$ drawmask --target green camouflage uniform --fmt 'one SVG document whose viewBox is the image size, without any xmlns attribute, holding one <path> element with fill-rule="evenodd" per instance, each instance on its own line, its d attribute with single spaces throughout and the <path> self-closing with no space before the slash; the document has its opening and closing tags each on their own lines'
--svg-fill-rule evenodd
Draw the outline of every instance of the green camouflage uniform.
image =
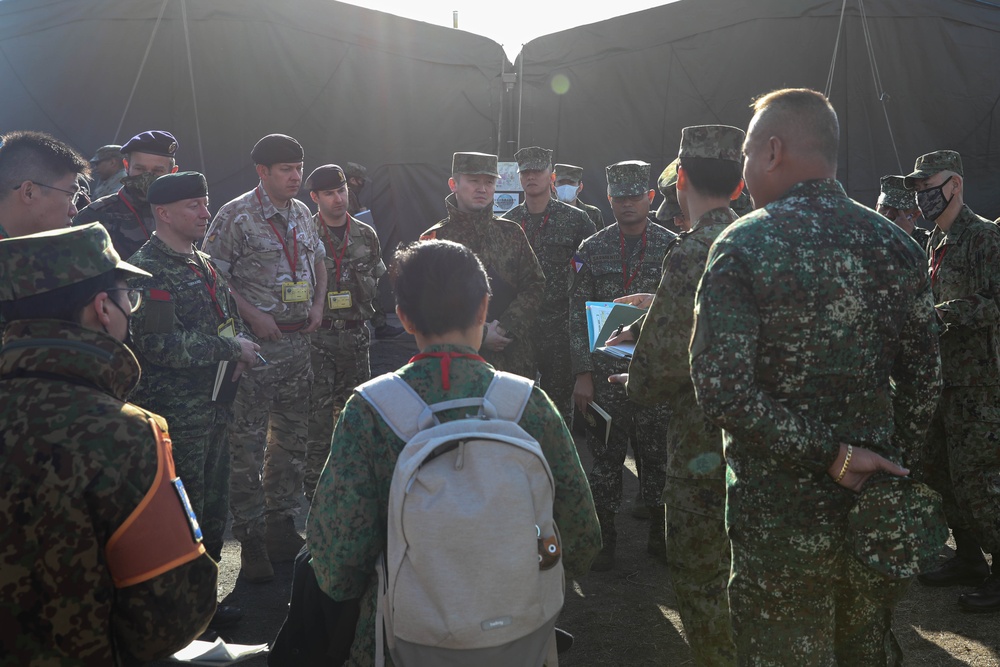
<svg viewBox="0 0 1000 667">
<path fill-rule="evenodd" d="M 79 212 L 72 222 L 73 227 L 94 222 L 100 222 L 111 236 L 115 249 L 122 258 L 129 258 L 145 244 L 156 227 L 155 220 L 150 206 L 146 199 L 126 186 L 122 186 L 117 192 L 96 200 Z"/>
<path fill-rule="evenodd" d="M 309 399 L 312 380 L 309 336 L 298 331 L 285 333 L 280 341 L 260 341 L 260 353 L 268 362 L 244 373 L 234 404 L 234 419 L 230 429 L 232 467 L 230 497 L 234 535 L 242 542 L 252 538 L 264 538 L 266 513 L 290 518 L 300 503 L 309 419 Z M 275 208 L 263 188 L 259 186 L 221 207 L 209 229 L 203 248 L 236 292 L 263 312 L 271 314 L 280 326 L 304 326 L 315 294 L 315 260 L 326 255 L 307 206 L 295 199 L 290 200 L 290 222 Z M 306 302 L 288 303 L 282 301 L 282 282 L 308 281 L 311 295 Z M 284 247 L 268 220 L 286 237 Z M 285 254 L 285 248 L 295 261 L 294 273 Z M 298 256 L 293 254 L 297 242 Z"/>
<path fill-rule="evenodd" d="M 603 229 L 605 225 L 602 212 L 598 207 L 587 204 L 578 199 L 573 206 L 585 212 L 593 223 L 596 231 Z"/>
<path fill-rule="evenodd" d="M 451 194 L 445 200 L 449 216 L 421 234 L 420 240 L 438 239 L 458 242 L 471 249 L 481 260 L 489 274 L 495 299 L 498 289 L 498 279 L 507 283 L 516 295 L 503 312 L 494 312 L 492 305 L 487 317 L 488 321 L 497 320 L 513 341 L 501 352 L 481 351 L 482 356 L 497 369 L 535 379 L 536 373 L 532 335 L 545 290 L 545 275 L 524 233 L 517 223 L 494 216 L 489 208 L 473 213 L 458 211 L 455 195 Z"/>
<path fill-rule="evenodd" d="M 352 304 L 350 308 L 331 310 L 327 302 L 322 326 L 311 335 L 311 361 L 314 377 L 310 401 L 310 416 L 306 458 L 305 491 L 310 500 L 329 452 L 331 435 L 344 404 L 354 388 L 371 378 L 369 358 L 369 333 L 363 322 L 374 316 L 378 279 L 386 273 L 376 232 L 371 226 L 349 216 L 350 228 L 342 241 L 330 232 L 316 214 L 314 221 L 326 246 L 325 264 L 328 272 L 328 292 L 350 291 Z M 341 276 L 337 275 L 336 259 L 342 251 Z"/>
<path fill-rule="evenodd" d="M 366 667 L 374 664 L 375 644 L 375 567 L 377 555 L 386 547 L 388 497 L 396 460 L 405 443 L 392 431 L 363 398 L 354 394 L 348 401 L 336 427 L 329 461 L 321 476 L 307 524 L 307 537 L 314 569 L 321 589 L 335 600 L 362 598 L 361 610 L 348 667 Z M 518 424 L 539 442 L 550 467 L 556 487 L 553 515 L 559 529 L 566 578 L 584 575 L 600 546 L 600 534 L 591 496 L 572 438 L 555 408 L 542 391 L 536 387 Z M 420 359 L 396 371 L 429 404 L 466 397 L 484 395 L 495 373 L 489 365 L 475 359 L 455 358 L 450 367 L 450 390 L 442 386 L 442 365 L 438 359 Z M 475 355 L 474 348 L 455 345 L 432 345 L 423 352 L 453 352 Z M 436 413 L 445 422 L 465 414 L 460 409 Z"/>
<path fill-rule="evenodd" d="M 835 483 L 826 471 L 837 458 L 841 442 L 860 445 L 903 465 L 919 452 L 939 394 L 940 374 L 936 329 L 924 259 L 906 234 L 873 211 L 852 201 L 834 179 L 801 181 L 776 200 L 728 227 L 713 244 L 695 301 L 695 328 L 691 343 L 691 374 L 698 401 L 707 416 L 724 429 L 723 442 L 728 467 L 726 521 L 732 545 L 732 572 L 728 590 L 739 665 L 899 665 L 898 645 L 891 633 L 892 604 L 871 602 L 859 593 L 849 569 L 848 516 L 857 494 Z"/>
<path fill-rule="evenodd" d="M 504 214 L 504 218 L 519 223 L 524 231 L 546 277 L 546 285 L 538 319 L 531 335 L 535 341 L 535 359 L 541 375 L 540 385 L 551 398 L 565 419 L 569 420 L 574 379 L 569 358 L 568 303 L 569 276 L 568 267 L 575 251 L 583 241 L 595 233 L 594 224 L 580 210 L 551 198 L 544 211 L 537 215 L 529 214 L 526 203 L 513 208 Z"/>
<path fill-rule="evenodd" d="M 155 234 L 131 259 L 131 263 L 153 274 L 151 278 L 136 277 L 129 280 L 130 287 L 144 290 L 145 299 L 131 319 L 131 345 L 143 369 L 140 383 L 130 398 L 134 403 L 164 416 L 170 424 L 174 459 L 178 476 L 182 479 L 203 531 L 206 548 L 215 560 L 220 560 L 229 505 L 230 457 L 228 429 L 233 405 L 212 402 L 212 395 L 219 361 L 237 361 L 242 353 L 238 341 L 218 336 L 218 329 L 232 317 L 237 333 L 245 331 L 224 277 L 213 268 L 207 255 L 192 248 L 192 255 L 173 251 Z M 158 305 L 149 290 L 168 292 L 174 317 L 168 329 L 155 323 Z M 215 301 L 208 292 L 209 284 L 217 290 Z"/>
</svg>

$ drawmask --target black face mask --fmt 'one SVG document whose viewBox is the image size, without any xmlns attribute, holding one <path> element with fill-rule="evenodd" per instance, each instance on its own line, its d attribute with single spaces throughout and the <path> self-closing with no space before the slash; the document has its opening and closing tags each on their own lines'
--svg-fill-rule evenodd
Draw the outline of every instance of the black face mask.
<svg viewBox="0 0 1000 667">
<path fill-rule="evenodd" d="M 127 311 L 113 298 L 109 296 L 108 300 L 118 308 L 126 318 L 126 334 L 124 340 L 120 341 L 125 345 L 130 347 L 131 339 L 131 313 Z M 106 334 L 111 335 L 107 328 L 102 326 Z"/>
<path fill-rule="evenodd" d="M 943 190 L 944 186 L 948 184 L 954 176 L 950 177 L 939 186 L 916 192 L 917 203 L 925 220 L 935 221 L 944 211 L 948 206 L 953 198 L 944 199 Z"/>
</svg>

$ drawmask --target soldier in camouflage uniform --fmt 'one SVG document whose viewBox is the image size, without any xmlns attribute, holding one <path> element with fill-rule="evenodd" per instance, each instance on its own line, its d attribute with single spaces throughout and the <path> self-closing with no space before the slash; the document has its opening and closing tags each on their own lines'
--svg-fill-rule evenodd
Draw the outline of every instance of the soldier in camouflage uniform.
<svg viewBox="0 0 1000 667">
<path fill-rule="evenodd" d="M 328 463 L 321 476 L 306 527 L 312 562 L 320 588 L 336 601 L 361 598 L 361 613 L 347 666 L 367 667 L 375 663 L 375 567 L 378 554 L 386 548 L 388 497 L 396 460 L 404 444 L 366 400 L 356 393 L 348 400 L 337 426 Z M 482 264 L 465 248 L 450 242 L 417 243 L 396 255 L 398 312 L 408 331 L 415 334 L 421 353 L 396 372 L 429 404 L 484 395 L 495 372 L 477 353 L 486 312 L 488 285 Z M 559 531 L 566 578 L 584 575 L 601 542 L 589 489 L 571 435 L 545 392 L 535 387 L 518 424 L 539 443 L 552 472 L 555 489 L 553 515 Z M 444 422 L 466 415 L 464 410 L 447 410 L 436 414 Z M 427 300 L 427 293 L 440 298 Z"/>
<path fill-rule="evenodd" d="M 546 285 L 542 305 L 532 335 L 535 342 L 535 358 L 541 377 L 540 384 L 556 405 L 565 419 L 569 422 L 574 378 L 572 374 L 569 351 L 568 306 L 569 273 L 567 269 L 575 251 L 584 240 L 596 232 L 594 225 L 588 216 L 579 209 L 551 198 L 550 194 L 553 178 L 550 150 L 537 147 L 521 148 L 514 156 L 517 161 L 521 183 L 525 193 L 525 202 L 507 211 L 503 217 L 519 223 L 525 233 L 546 277 Z"/>
<path fill-rule="evenodd" d="M 726 492 L 721 430 L 707 419 L 697 404 L 691 382 L 688 349 L 692 329 L 695 293 L 712 243 L 738 216 L 727 206 L 741 183 L 743 131 L 733 127 L 718 125 L 683 128 L 680 146 L 677 191 L 684 213 L 683 220 L 694 222 L 669 244 L 663 263 L 661 280 L 640 332 L 625 384 L 629 399 L 643 405 L 668 404 L 671 415 L 667 438 L 666 485 L 662 494 L 666 505 L 666 536 L 667 556 L 679 611 L 696 665 L 735 665 L 727 590 L 730 568 L 730 547 L 724 524 Z"/>
<path fill-rule="evenodd" d="M 1000 576 L 996 573 L 983 580 L 989 572 L 980 549 L 1000 555 L 1000 487 L 996 484 L 1000 474 L 1000 345 L 1000 231 L 995 224 L 975 214 L 964 202 L 964 174 L 960 154 L 943 149 L 917 158 L 913 172 L 904 178 L 905 188 L 916 191 L 916 201 L 924 217 L 937 225 L 927 248 L 935 307 L 940 330 L 944 390 L 928 434 L 928 460 L 924 469 L 926 481 L 945 497 L 945 508 L 959 547 L 958 555 L 937 572 L 926 573 L 920 581 L 934 585 L 981 584 L 979 590 L 959 596 L 959 605 L 968 612 L 1000 610 Z"/>
<path fill-rule="evenodd" d="M 825 97 L 813 90 L 794 89 L 771 92 L 757 100 L 744 147 L 744 176 L 758 208 L 723 231 L 712 246 L 695 301 L 695 325 L 690 347 L 691 375 L 699 406 L 722 429 L 727 469 L 726 525 L 733 546 L 729 592 L 734 636 L 740 665 L 899 665 L 901 656 L 891 629 L 893 600 L 860 594 L 851 569 L 848 515 L 862 486 L 872 474 L 906 475 L 901 464 L 918 455 L 940 391 L 940 366 L 930 287 L 922 255 L 903 230 L 849 198 L 835 179 L 839 133 L 836 114 Z"/>
<path fill-rule="evenodd" d="M 104 228 L 97 224 L 0 241 L 0 306 L 9 321 L 0 357 L 0 513 L 0 665 L 135 665 L 164 657 L 182 648 L 205 629 L 216 607 L 217 567 L 201 544 L 196 521 L 184 510 L 182 487 L 176 486 L 165 420 L 123 400 L 139 378 L 140 368 L 125 344 L 130 315 L 141 295 L 125 287 L 127 275 L 149 275 L 119 259 Z"/>
<path fill-rule="evenodd" d="M 554 182 L 556 198 L 560 201 L 583 211 L 589 216 L 597 231 L 604 228 L 603 214 L 598 207 L 587 204 L 578 198 L 583 189 L 583 168 L 578 166 L 565 164 L 556 164 L 554 168 L 555 178 Z"/>
<path fill-rule="evenodd" d="M 893 175 L 885 175 L 880 178 L 880 195 L 877 202 L 876 211 L 899 226 L 911 236 L 925 252 L 930 238 L 930 232 L 916 225 L 915 221 L 919 219 L 920 213 L 913 193 L 905 188 L 903 176 Z"/>
<path fill-rule="evenodd" d="M 347 212 L 348 186 L 344 173 L 338 165 L 319 166 L 307 179 L 306 186 L 318 208 L 314 220 L 325 247 L 325 268 L 328 274 L 324 316 L 320 328 L 311 335 L 311 361 L 314 377 L 310 400 L 310 415 L 306 457 L 305 492 L 310 501 L 330 449 L 330 441 L 338 416 L 354 387 L 370 379 L 369 334 L 364 321 L 373 316 L 379 278 L 386 273 L 376 232 L 373 228 L 354 218 Z"/>
<path fill-rule="evenodd" d="M 112 238 L 116 251 L 123 257 L 129 257 L 148 241 L 155 228 L 155 219 L 146 197 L 149 186 L 160 176 L 177 171 L 175 156 L 178 146 L 176 139 L 169 132 L 154 130 L 140 133 L 129 140 L 121 149 L 128 176 L 121 180 L 121 186 L 116 192 L 96 200 L 77 214 L 73 221 L 74 226 L 99 221 L 108 231 Z"/>
<path fill-rule="evenodd" d="M 287 135 L 273 134 L 260 139 L 251 153 L 261 182 L 252 190 L 222 206 L 212 223 L 203 247 L 220 273 L 228 280 L 241 315 L 261 344 L 261 354 L 268 362 L 243 374 L 234 404 L 234 421 L 230 429 L 232 465 L 230 496 L 234 535 L 241 543 L 242 576 L 253 583 L 273 579 L 271 561 L 293 560 L 304 541 L 295 529 L 294 514 L 299 506 L 303 480 L 309 417 L 309 398 L 312 380 L 309 334 L 320 326 L 323 316 L 327 278 L 325 250 L 307 206 L 294 198 L 302 183 L 303 151 L 299 143 Z"/>
<path fill-rule="evenodd" d="M 91 190 L 91 199 L 95 200 L 116 193 L 121 186 L 121 182 L 128 174 L 124 166 L 120 145 L 106 145 L 99 148 L 89 161 L 93 174 L 94 181 Z"/>
<path fill-rule="evenodd" d="M 493 195 L 498 176 L 496 155 L 458 151 L 453 157 L 452 176 L 448 181 L 452 192 L 445 201 L 449 216 L 423 233 L 420 240 L 443 239 L 461 243 L 475 252 L 487 269 L 493 294 L 484 333 L 482 355 L 495 368 L 535 379 L 536 368 L 532 335 L 545 289 L 545 275 L 519 224 L 492 215 Z"/>
<path fill-rule="evenodd" d="M 640 408 L 628 400 L 622 387 L 606 382 L 610 375 L 627 371 L 628 361 L 589 351 L 586 301 L 610 301 L 624 294 L 654 291 L 660 280 L 663 256 L 674 235 L 646 218 L 654 193 L 649 188 L 649 163 L 628 160 L 607 167 L 608 195 L 617 221 L 582 243 L 573 259 L 569 317 L 572 369 L 576 378 L 573 396 L 576 410 L 585 412 L 589 402 L 594 401 L 612 416 L 612 428 L 607 444 L 588 433 L 588 444 L 594 456 L 593 467 L 588 475 L 600 521 L 604 546 L 593 567 L 598 572 L 613 568 L 616 537 L 614 518 L 622 501 L 622 468 L 630 441 L 636 455 L 642 498 L 652 518 L 647 551 L 661 557 L 665 554 L 663 512 L 660 498 L 665 478 L 666 446 L 662 436 L 668 424 L 667 411 L 661 407 Z"/>
<path fill-rule="evenodd" d="M 657 187 L 663 198 L 654 215 L 655 219 L 666 228 L 678 232 L 691 227 L 684 216 L 685 215 L 678 202 L 676 189 L 677 175 L 677 168 L 679 164 L 679 159 L 675 159 L 663 169 L 657 181 Z"/>
</svg>

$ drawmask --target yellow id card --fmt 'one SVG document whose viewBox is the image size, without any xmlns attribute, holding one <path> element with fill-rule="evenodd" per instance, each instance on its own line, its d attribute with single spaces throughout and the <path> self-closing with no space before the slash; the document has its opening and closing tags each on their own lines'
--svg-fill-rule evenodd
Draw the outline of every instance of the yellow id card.
<svg viewBox="0 0 1000 667">
<path fill-rule="evenodd" d="M 353 304 L 351 294 L 349 291 L 342 291 L 340 292 L 328 292 L 328 307 L 332 310 L 336 310 L 350 308 Z"/>
<path fill-rule="evenodd" d="M 308 302 L 310 295 L 310 284 L 304 281 L 286 282 L 282 283 L 282 301 L 286 303 L 297 303 Z"/>
<path fill-rule="evenodd" d="M 232 338 L 236 336 L 235 325 L 233 318 L 229 318 L 228 320 L 218 327 L 218 335 L 225 338 Z"/>
</svg>

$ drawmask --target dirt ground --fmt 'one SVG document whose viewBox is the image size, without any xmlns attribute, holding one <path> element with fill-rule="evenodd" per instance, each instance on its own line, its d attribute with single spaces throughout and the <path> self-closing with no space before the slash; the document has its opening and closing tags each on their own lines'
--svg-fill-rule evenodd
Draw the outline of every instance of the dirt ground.
<svg viewBox="0 0 1000 667">
<path fill-rule="evenodd" d="M 558 625 L 576 636 L 572 650 L 560 656 L 562 667 L 602 667 L 622 665 L 693 665 L 677 610 L 667 568 L 645 554 L 648 523 L 631 517 L 631 500 L 639 490 L 633 460 L 628 460 L 623 494 L 626 501 L 617 521 L 619 537 L 615 569 L 604 573 L 591 573 L 567 584 L 566 604 Z M 969 589 L 952 588 L 936 589 L 914 584 L 896 612 L 895 631 L 904 652 L 904 664 L 908 667 L 1000 667 L 1000 614 L 975 615 L 962 613 L 957 606 L 956 595 Z M 221 633 L 225 641 L 248 644 L 271 643 L 286 615 L 292 571 L 291 563 L 275 565 L 275 581 L 265 584 L 249 584 L 239 579 L 239 544 L 230 538 L 226 544 L 220 569 L 220 601 L 242 607 L 246 616 L 234 629 Z M 415 351 L 412 338 L 404 335 L 398 340 L 372 342 L 372 373 L 388 372 L 404 364 Z M 585 470 L 590 468 L 590 455 L 582 441 L 577 440 Z M 242 663 L 250 667 L 267 665 L 261 656 Z M 304 533 L 305 507 L 298 518 L 299 529 Z M 947 548 L 941 558 L 951 555 Z M 161 662 L 164 666 L 177 663 Z"/>
</svg>

